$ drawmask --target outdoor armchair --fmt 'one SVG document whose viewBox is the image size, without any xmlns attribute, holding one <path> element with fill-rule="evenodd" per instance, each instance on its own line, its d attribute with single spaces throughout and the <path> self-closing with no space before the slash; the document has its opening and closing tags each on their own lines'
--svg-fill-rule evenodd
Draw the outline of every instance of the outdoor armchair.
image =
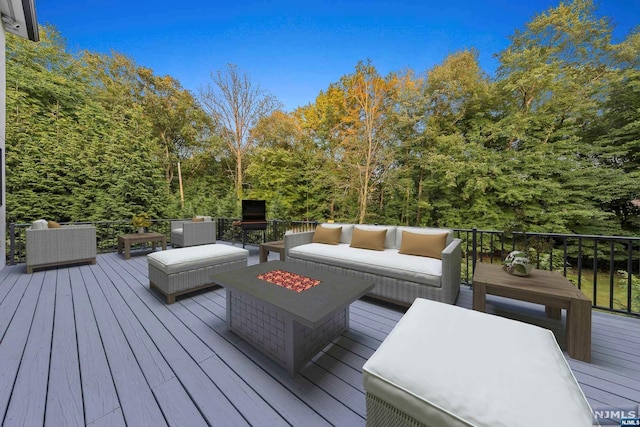
<svg viewBox="0 0 640 427">
<path fill-rule="evenodd" d="M 216 222 L 210 217 L 197 217 L 192 220 L 175 221 L 171 221 L 171 245 L 174 247 L 184 247 L 216 243 Z"/>
<path fill-rule="evenodd" d="M 95 227 L 90 225 L 69 225 L 58 228 L 33 229 L 33 227 L 26 230 L 26 261 L 27 273 L 31 274 L 34 268 L 89 262 L 95 264 L 97 251 Z"/>
</svg>

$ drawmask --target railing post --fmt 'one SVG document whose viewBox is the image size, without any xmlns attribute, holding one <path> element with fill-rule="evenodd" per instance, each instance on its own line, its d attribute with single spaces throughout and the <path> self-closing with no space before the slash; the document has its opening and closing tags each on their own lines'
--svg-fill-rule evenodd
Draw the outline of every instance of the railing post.
<svg viewBox="0 0 640 427">
<path fill-rule="evenodd" d="M 627 258 L 627 309 L 627 313 L 632 313 L 632 306 L 633 274 L 632 255 L 633 257 L 632 246 L 633 242 L 630 240 L 628 241 Z"/>
<path fill-rule="evenodd" d="M 9 227 L 10 231 L 10 261 L 9 265 L 15 265 L 15 223 L 10 223 Z"/>
<path fill-rule="evenodd" d="M 477 258 L 477 227 L 474 226 L 472 229 L 472 276 L 475 271 L 475 270 Z"/>
</svg>

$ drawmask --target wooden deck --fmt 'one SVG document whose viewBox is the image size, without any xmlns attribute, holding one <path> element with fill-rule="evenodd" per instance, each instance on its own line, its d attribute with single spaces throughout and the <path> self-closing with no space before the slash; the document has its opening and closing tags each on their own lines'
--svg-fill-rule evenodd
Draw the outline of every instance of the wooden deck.
<svg viewBox="0 0 640 427">
<path fill-rule="evenodd" d="M 134 255 L 129 261 L 116 254 L 98 255 L 97 264 L 48 270 L 27 275 L 23 264 L 0 270 L 0 423 L 4 426 L 162 426 L 249 425 L 266 426 L 365 425 L 365 398 L 361 383 L 361 368 L 404 313 L 401 309 L 363 299 L 350 306 L 350 330 L 316 356 L 295 378 L 226 330 L 224 290 L 216 289 L 181 298 L 174 305 L 167 305 L 148 287 L 146 257 Z M 567 359 L 592 406 L 623 407 L 640 403 L 640 320 L 601 313 L 593 313 L 593 363 L 589 364 Z M 488 297 L 487 311 L 540 324 L 562 331 L 562 322 L 544 319 L 544 308 Z M 471 307 L 472 293 L 464 286 L 457 305 Z M 258 249 L 248 246 L 252 251 L 250 263 L 258 262 Z M 564 334 L 559 331 L 558 338 L 563 346 Z"/>
</svg>

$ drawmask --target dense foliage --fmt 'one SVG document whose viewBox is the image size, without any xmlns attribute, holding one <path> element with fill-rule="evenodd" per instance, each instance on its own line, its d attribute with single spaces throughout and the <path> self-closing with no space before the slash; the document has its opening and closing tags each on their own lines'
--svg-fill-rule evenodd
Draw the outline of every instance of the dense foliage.
<svg viewBox="0 0 640 427">
<path fill-rule="evenodd" d="M 70 54 L 55 29 L 43 28 L 42 42 L 34 44 L 9 36 L 7 51 L 7 219 L 18 223 L 44 217 L 62 220 L 124 219 L 141 210 L 158 217 L 204 214 L 232 216 L 238 214 L 238 196 L 267 199 L 269 218 L 351 221 L 614 235 L 632 234 L 639 229 L 640 103 L 640 33 L 636 30 L 619 43 L 612 43 L 610 22 L 598 16 L 591 0 L 576 0 L 541 13 L 511 37 L 510 46 L 497 55 L 500 65 L 493 78 L 480 69 L 476 50 L 456 52 L 431 69 L 418 74 L 410 69 L 381 76 L 369 60 L 357 63 L 353 73 L 340 77 L 318 95 L 315 101 L 290 113 L 264 110 L 248 134 L 235 138 L 237 150 L 229 142 L 228 127 L 209 103 L 207 109 L 173 78 L 157 76 L 122 55 Z M 180 206 L 176 169 L 180 161 L 184 186 L 184 206 Z M 225 80 L 225 73 L 218 72 L 216 82 Z"/>
</svg>

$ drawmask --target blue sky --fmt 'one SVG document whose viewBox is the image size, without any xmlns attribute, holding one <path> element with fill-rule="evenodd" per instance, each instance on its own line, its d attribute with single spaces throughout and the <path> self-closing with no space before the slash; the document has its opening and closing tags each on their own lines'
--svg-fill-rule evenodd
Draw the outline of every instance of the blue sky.
<svg viewBox="0 0 640 427">
<path fill-rule="evenodd" d="M 196 95 L 200 88 L 211 82 L 210 73 L 232 63 L 250 74 L 254 82 L 277 97 L 288 111 L 314 101 L 317 94 L 344 75 L 352 72 L 359 60 L 370 59 L 381 74 L 410 68 L 420 73 L 443 61 L 448 54 L 471 47 L 479 51 L 481 67 L 491 75 L 498 64 L 493 56 L 509 45 L 508 37 L 540 13 L 559 4 L 558 0 L 521 0 L 393 1 L 263 1 L 237 0 L 233 2 L 208 0 L 175 1 L 157 0 L 35 0 L 38 23 L 55 25 L 67 40 L 69 49 L 108 53 L 113 50 L 130 56 L 140 65 L 153 69 L 157 75 L 172 75 Z M 615 25 L 614 38 L 619 41 L 635 26 L 640 25 L 640 0 L 601 0 L 597 14 L 609 17 Z"/>
</svg>

